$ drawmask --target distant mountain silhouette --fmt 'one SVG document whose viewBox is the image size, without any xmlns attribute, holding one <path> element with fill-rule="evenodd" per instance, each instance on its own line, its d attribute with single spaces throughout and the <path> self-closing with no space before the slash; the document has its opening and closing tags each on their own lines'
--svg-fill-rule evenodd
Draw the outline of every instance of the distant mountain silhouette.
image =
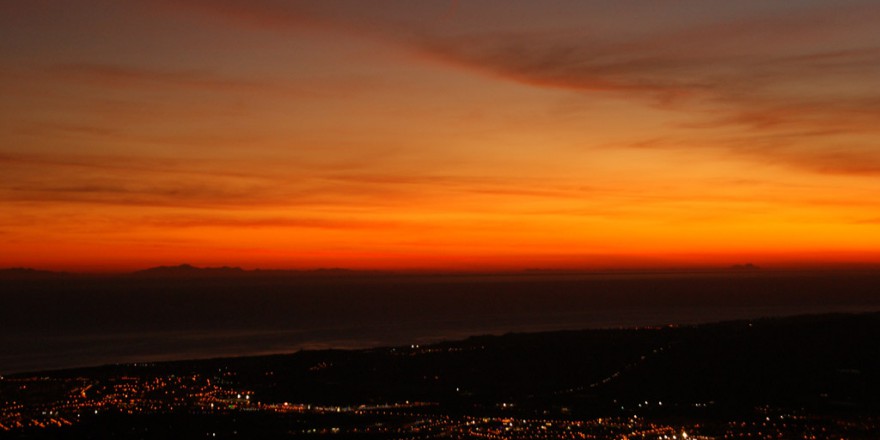
<svg viewBox="0 0 880 440">
<path fill-rule="evenodd" d="M 736 264 L 730 267 L 732 270 L 745 271 L 754 271 L 759 270 L 761 269 L 757 266 L 751 263 L 747 263 L 743 264 Z"/>
<path fill-rule="evenodd" d="M 132 275 L 144 276 L 167 277 L 198 277 L 209 276 L 214 277 L 221 276 L 241 276 L 247 272 L 239 267 L 230 267 L 226 266 L 220 267 L 209 267 L 201 268 L 193 266 L 189 264 L 181 264 L 176 266 L 160 266 L 133 272 Z"/>
<path fill-rule="evenodd" d="M 362 271 L 340 268 L 323 268 L 311 270 L 288 270 L 262 269 L 246 270 L 239 267 L 198 267 L 188 264 L 182 264 L 175 266 L 160 266 L 132 272 L 129 276 L 165 278 L 203 278 L 208 277 L 212 278 L 249 277 L 278 277 L 303 276 L 330 277 L 387 274 L 389 272 L 373 271 Z"/>
<path fill-rule="evenodd" d="M 50 279 L 67 277 L 71 275 L 70 273 L 41 270 L 30 268 L 15 267 L 17 268 L 12 268 L 0 269 L 0 279 Z"/>
<path fill-rule="evenodd" d="M 361 276 L 387 275 L 394 274 L 394 271 L 365 270 L 360 270 L 341 268 L 317 268 L 319 269 L 303 270 L 277 269 L 257 269 L 245 272 L 252 275 L 259 276 L 275 276 L 279 277 L 290 276 L 321 277 L 338 277 Z"/>
</svg>

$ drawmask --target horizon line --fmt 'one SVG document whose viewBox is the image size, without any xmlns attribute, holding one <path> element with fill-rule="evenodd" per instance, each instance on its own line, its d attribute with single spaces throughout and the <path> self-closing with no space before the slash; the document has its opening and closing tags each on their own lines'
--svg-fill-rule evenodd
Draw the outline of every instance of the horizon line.
<svg viewBox="0 0 880 440">
<path fill-rule="evenodd" d="M 454 268 L 432 267 L 414 268 L 410 267 L 390 268 L 325 267 L 248 267 L 224 265 L 217 266 L 182 263 L 174 265 L 163 265 L 126 269 L 80 270 L 48 269 L 31 266 L 16 266 L 0 267 L 0 273 L 16 272 L 38 274 L 97 275 L 111 276 L 115 275 L 158 274 L 162 271 L 226 271 L 244 274 L 253 274 L 275 272 L 294 272 L 307 274 L 335 272 L 386 274 L 463 275 L 546 274 L 658 273 L 701 272 L 737 272 L 741 273 L 770 272 L 783 272 L 803 270 L 861 270 L 880 269 L 880 262 L 869 261 L 833 262 L 817 262 L 779 263 L 766 265 L 747 262 L 724 265 L 677 265 L 633 266 L 533 267 L 511 268 Z"/>
</svg>

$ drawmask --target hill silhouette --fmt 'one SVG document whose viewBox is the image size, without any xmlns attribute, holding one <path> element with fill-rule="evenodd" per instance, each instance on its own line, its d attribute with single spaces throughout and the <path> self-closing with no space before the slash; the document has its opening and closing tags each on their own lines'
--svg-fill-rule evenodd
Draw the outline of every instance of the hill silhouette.
<svg viewBox="0 0 880 440">
<path fill-rule="evenodd" d="M 68 277 L 72 275 L 72 274 L 65 272 L 59 272 L 20 267 L 0 269 L 0 279 L 8 279 L 12 280 L 19 279 L 23 280 L 46 279 L 52 279 Z"/>
</svg>

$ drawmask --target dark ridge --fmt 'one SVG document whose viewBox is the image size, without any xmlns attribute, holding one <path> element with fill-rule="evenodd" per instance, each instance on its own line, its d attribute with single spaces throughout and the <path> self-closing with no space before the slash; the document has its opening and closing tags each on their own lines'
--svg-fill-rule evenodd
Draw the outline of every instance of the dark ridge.
<svg viewBox="0 0 880 440">
<path fill-rule="evenodd" d="M 161 278 L 247 278 L 267 277 L 271 278 L 280 277 L 345 277 L 365 275 L 381 275 L 390 274 L 390 272 L 376 271 L 365 271 L 340 268 L 322 268 L 311 270 L 256 269 L 246 270 L 239 267 L 224 266 L 220 267 L 198 267 L 188 264 L 183 264 L 175 266 L 160 266 L 123 274 L 122 276 Z"/>
<path fill-rule="evenodd" d="M 751 263 L 746 263 L 744 264 L 736 264 L 732 266 L 731 267 L 732 270 L 743 271 L 753 271 L 760 270 L 760 267 L 757 266 Z"/>
<path fill-rule="evenodd" d="M 22 279 L 26 280 L 35 279 L 53 279 L 67 277 L 71 276 L 71 274 L 66 272 L 58 272 L 19 267 L 0 269 L 0 279 Z"/>
<path fill-rule="evenodd" d="M 177 266 L 160 266 L 134 272 L 131 274 L 138 276 L 173 277 L 196 277 L 208 276 L 213 277 L 240 276 L 246 272 L 238 267 L 230 267 L 226 266 L 201 268 L 193 266 L 189 264 L 182 264 Z"/>
<path fill-rule="evenodd" d="M 494 405 L 498 402 L 516 402 L 519 407 L 537 410 L 565 406 L 576 408 L 583 415 L 602 415 L 619 407 L 638 408 L 640 403 L 663 401 L 666 407 L 640 410 L 662 414 L 667 408 L 684 413 L 695 411 L 694 403 L 710 402 L 714 409 L 746 414 L 761 405 L 788 408 L 805 408 L 822 412 L 841 410 L 874 414 L 880 407 L 880 348 L 875 343 L 880 334 L 880 313 L 834 314 L 733 321 L 693 326 L 516 333 L 494 336 L 477 336 L 451 342 L 357 350 L 320 350 L 281 355 L 119 365 L 7 376 L 13 378 L 38 375 L 59 378 L 139 375 L 146 377 L 199 374 L 208 376 L 220 371 L 233 371 L 237 385 L 252 390 L 265 401 L 293 401 L 332 404 L 418 400 L 437 402 L 446 407 Z"/>
</svg>

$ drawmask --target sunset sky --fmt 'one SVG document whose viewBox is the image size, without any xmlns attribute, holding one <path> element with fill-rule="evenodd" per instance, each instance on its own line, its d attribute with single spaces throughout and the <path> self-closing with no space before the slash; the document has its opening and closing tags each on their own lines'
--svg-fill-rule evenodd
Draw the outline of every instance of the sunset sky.
<svg viewBox="0 0 880 440">
<path fill-rule="evenodd" d="M 11 1 L 0 5 L 0 265 L 62 270 L 113 271 L 183 263 L 268 268 L 490 269 L 721 266 L 751 262 L 762 266 L 835 263 L 880 263 L 880 1 L 634 1 L 274 1 L 270 0 L 64 1 Z"/>
</svg>

